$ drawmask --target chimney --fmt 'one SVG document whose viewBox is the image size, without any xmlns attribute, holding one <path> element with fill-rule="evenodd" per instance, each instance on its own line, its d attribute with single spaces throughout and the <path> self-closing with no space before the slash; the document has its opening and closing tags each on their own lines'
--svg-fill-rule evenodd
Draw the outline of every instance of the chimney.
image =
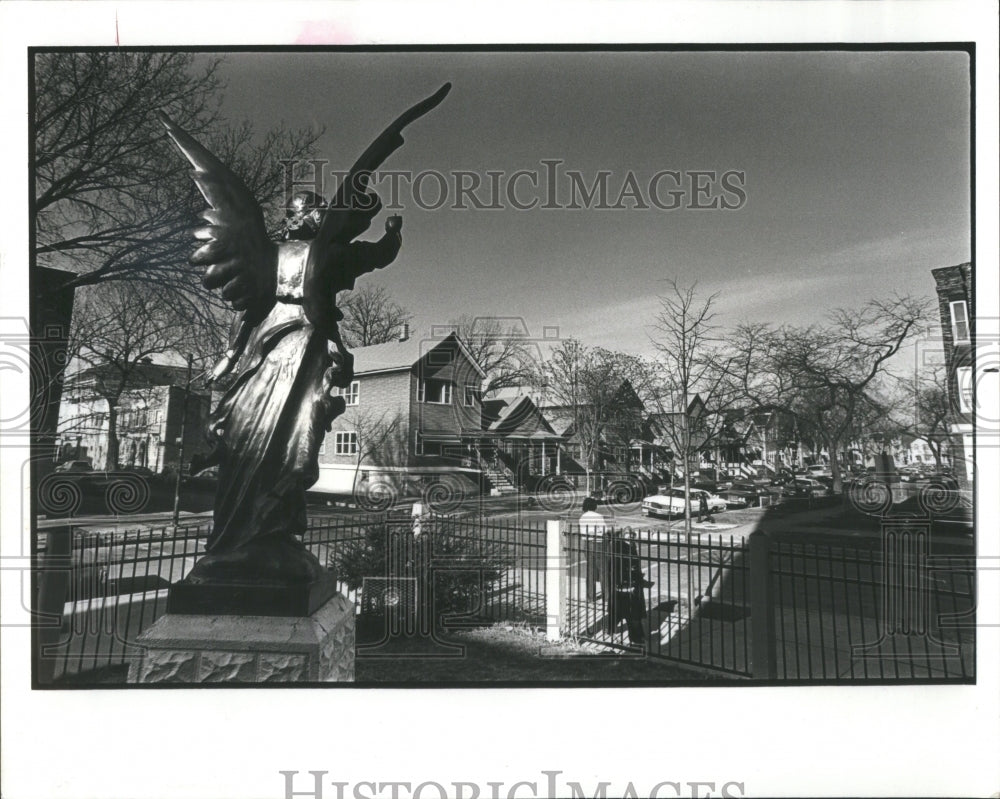
<svg viewBox="0 0 1000 799">
<path fill-rule="evenodd" d="M 399 342 L 404 342 L 408 340 L 410 336 L 410 329 L 408 323 L 403 323 L 400 329 L 399 338 Z"/>
</svg>

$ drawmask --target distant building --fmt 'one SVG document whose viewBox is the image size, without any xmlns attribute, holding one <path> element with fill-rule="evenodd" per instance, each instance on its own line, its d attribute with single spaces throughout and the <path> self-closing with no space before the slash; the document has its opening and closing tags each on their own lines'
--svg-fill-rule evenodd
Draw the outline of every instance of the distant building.
<svg viewBox="0 0 1000 799">
<path fill-rule="evenodd" d="M 483 472 L 492 487 L 500 491 L 529 488 L 540 478 L 557 475 L 576 475 L 584 472 L 583 468 L 565 450 L 565 431 L 557 431 L 547 419 L 532 396 L 521 388 L 509 388 L 496 393 L 492 398 L 483 401 L 483 431 L 477 447 Z"/>
<path fill-rule="evenodd" d="M 145 467 L 156 473 L 175 471 L 180 465 L 180 440 L 182 424 L 184 429 L 184 461 L 189 464 L 192 454 L 207 450 L 205 434 L 211 399 L 207 391 L 194 389 L 186 391 L 186 368 L 152 363 L 149 359 L 137 365 L 129 377 L 127 387 L 113 409 L 118 442 L 117 468 Z M 108 397 L 114 393 L 115 381 L 120 379 L 110 366 L 102 366 L 85 369 L 67 378 L 64 384 L 58 422 L 57 461 L 88 460 L 95 469 L 104 469 L 110 441 L 111 412 Z"/>
<path fill-rule="evenodd" d="M 585 468 L 589 459 L 593 472 L 638 472 L 650 469 L 659 447 L 654 444 L 655 431 L 651 430 L 643 403 L 628 380 L 623 380 L 614 391 L 600 398 L 603 405 L 598 407 L 593 400 L 584 399 L 575 405 L 547 396 L 543 390 L 536 400 L 536 406 L 552 430 L 560 434 L 564 442 L 563 451 Z"/>
<path fill-rule="evenodd" d="M 973 436 L 975 412 L 973 343 L 975 339 L 975 308 L 972 287 L 973 271 L 970 262 L 931 270 L 936 284 L 945 356 L 948 372 L 948 391 L 952 415 L 950 431 L 953 435 L 951 453 L 956 476 L 970 487 L 974 476 L 974 455 Z"/>
<path fill-rule="evenodd" d="M 708 465 L 710 456 L 705 450 L 707 442 L 703 424 L 706 413 L 705 404 L 700 394 L 696 393 L 689 397 L 685 413 L 683 395 L 678 395 L 671 398 L 666 409 L 653 412 L 647 416 L 648 440 L 644 442 L 648 463 L 646 469 L 655 479 L 668 481 L 684 474 L 682 459 L 678 454 L 685 440 L 689 441 L 687 471 L 691 474 L 698 473 L 704 461 Z"/>
</svg>

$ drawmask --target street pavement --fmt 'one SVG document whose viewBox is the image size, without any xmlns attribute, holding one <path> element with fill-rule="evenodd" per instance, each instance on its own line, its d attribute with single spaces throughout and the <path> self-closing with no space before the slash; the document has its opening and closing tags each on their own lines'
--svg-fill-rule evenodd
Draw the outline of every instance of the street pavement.
<svg viewBox="0 0 1000 799">
<path fill-rule="evenodd" d="M 100 514 L 63 518 L 38 518 L 37 523 L 37 529 L 41 531 L 71 525 L 78 528 L 93 527 L 112 529 L 119 527 L 127 527 L 132 528 L 138 525 L 158 526 L 171 524 L 173 519 L 172 511 L 121 515 Z M 179 523 L 185 525 L 204 520 L 210 520 L 212 516 L 212 511 L 196 512 L 182 511 L 179 515 Z"/>
<path fill-rule="evenodd" d="M 856 539 L 881 539 L 882 529 L 878 519 L 849 514 L 840 503 L 813 508 L 801 507 L 752 508 L 726 511 L 713 515 L 711 521 L 699 522 L 692 517 L 691 535 L 720 535 L 742 540 L 758 529 L 778 534 L 802 536 L 803 540 L 839 538 Z M 569 511 L 556 507 L 545 508 L 531 496 L 509 495 L 500 497 L 469 498 L 460 506 L 445 509 L 450 512 L 476 514 L 538 528 L 552 518 L 575 523 L 580 514 L 576 509 Z M 114 530 L 125 527 L 169 525 L 172 521 L 171 510 L 127 515 L 95 514 L 71 518 L 38 519 L 37 528 L 43 530 L 64 526 L 71 522 L 74 526 Z M 601 505 L 598 511 L 617 528 L 653 529 L 680 534 L 685 530 L 684 519 L 661 519 L 642 516 L 640 502 L 617 506 Z M 365 512 L 347 502 L 313 498 L 309 506 L 309 517 L 314 520 L 360 514 Z M 933 528 L 935 539 L 958 544 L 972 544 L 971 525 L 950 523 L 938 519 Z M 211 510 L 194 512 L 182 511 L 179 517 L 181 525 L 211 521 Z M 397 507 L 408 509 L 412 503 L 402 503 Z"/>
</svg>

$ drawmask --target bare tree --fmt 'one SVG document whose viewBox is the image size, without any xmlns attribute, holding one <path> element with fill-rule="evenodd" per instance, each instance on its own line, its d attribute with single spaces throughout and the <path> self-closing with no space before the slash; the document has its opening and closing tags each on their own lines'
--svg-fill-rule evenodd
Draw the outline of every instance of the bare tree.
<svg viewBox="0 0 1000 799">
<path fill-rule="evenodd" d="M 537 359 L 529 348 L 523 324 L 494 317 L 463 315 L 450 323 L 459 339 L 486 374 L 485 394 L 507 388 L 529 385 L 538 366 Z"/>
<path fill-rule="evenodd" d="M 887 300 L 871 300 L 857 310 L 839 309 L 829 314 L 829 324 L 804 327 L 785 326 L 774 329 L 766 325 L 745 325 L 737 329 L 731 345 L 735 354 L 733 374 L 739 381 L 745 396 L 756 408 L 783 410 L 793 415 L 828 451 L 835 492 L 842 489 L 840 455 L 860 414 L 877 402 L 878 377 L 889 374 L 889 363 L 905 344 L 926 329 L 929 304 L 928 299 L 897 296 Z"/>
<path fill-rule="evenodd" d="M 731 356 L 719 351 L 718 328 L 713 322 L 716 293 L 703 299 L 698 296 L 696 284 L 684 287 L 675 280 L 668 281 L 668 289 L 659 299 L 661 309 L 652 328 L 651 340 L 659 354 L 661 364 L 657 389 L 653 394 L 656 411 L 656 423 L 662 438 L 669 442 L 675 458 L 679 460 L 683 471 L 685 500 L 685 529 L 690 532 L 691 518 L 690 496 L 692 464 L 703 450 L 727 434 L 727 411 L 735 407 L 738 396 L 730 370 Z M 696 397 L 701 400 L 695 408 Z"/>
<path fill-rule="evenodd" d="M 945 364 L 936 364 L 913 379 L 901 381 L 901 399 L 892 418 L 897 427 L 917 439 L 925 441 L 933 454 L 937 468 L 942 468 L 944 453 L 950 450 L 954 437 L 951 431 L 951 424 L 956 410 L 952 405 L 948 389 L 948 370 Z"/>
<path fill-rule="evenodd" d="M 108 418 L 108 444 L 104 468 L 111 470 L 117 468 L 119 443 L 118 426 L 119 405 L 129 392 L 148 386 L 142 370 L 152 357 L 192 351 L 198 344 L 199 338 L 188 321 L 178 316 L 154 289 L 133 282 L 119 281 L 89 291 L 79 301 L 75 310 L 70 345 L 71 354 L 83 368 L 76 377 L 79 388 L 90 400 L 96 399 L 106 401 Z"/>
<path fill-rule="evenodd" d="M 360 347 L 389 342 L 399 337 L 404 325 L 413 317 L 406 309 L 392 300 L 387 290 L 381 285 L 366 283 L 361 288 L 348 292 L 344 292 L 338 300 L 338 305 L 345 315 L 344 320 L 339 325 L 344 342 L 349 346 Z"/>
<path fill-rule="evenodd" d="M 367 459 L 376 459 L 379 455 L 404 427 L 402 417 L 399 411 L 392 412 L 385 410 L 378 412 L 371 408 L 353 409 L 348 419 L 356 434 L 357 446 L 355 471 L 352 484 L 355 492 L 357 491 L 358 477 L 362 463 Z M 378 465 L 387 465 L 385 462 Z"/>
<path fill-rule="evenodd" d="M 643 405 L 629 382 L 630 368 L 634 365 L 627 356 L 600 348 L 589 349 L 575 339 L 567 339 L 551 352 L 548 360 L 542 364 L 537 377 L 540 402 L 549 415 L 569 424 L 580 447 L 580 455 L 587 477 L 587 492 L 593 491 L 593 472 L 602 467 L 606 448 L 612 441 L 630 433 L 625 430 L 625 416 L 634 416 L 637 422 L 641 419 Z"/>
<path fill-rule="evenodd" d="M 253 193 L 269 206 L 273 223 L 283 210 L 284 202 L 276 202 L 284 187 L 285 168 L 281 160 L 307 158 L 322 131 L 274 129 L 258 137 L 249 125 L 226 126 L 218 116 L 218 94 L 223 88 L 218 75 L 219 59 L 207 60 L 186 53 L 114 52 L 41 52 L 34 57 L 34 196 L 35 252 L 37 264 L 75 271 L 74 287 L 125 279 L 137 279 L 156 286 L 163 301 L 172 302 L 177 313 L 203 317 L 214 301 L 201 287 L 201 269 L 187 265 L 192 246 L 190 232 L 204 204 L 187 175 L 188 166 L 169 145 L 156 113 L 163 110 L 189 131 L 203 137 L 210 149 L 239 174 Z"/>
</svg>

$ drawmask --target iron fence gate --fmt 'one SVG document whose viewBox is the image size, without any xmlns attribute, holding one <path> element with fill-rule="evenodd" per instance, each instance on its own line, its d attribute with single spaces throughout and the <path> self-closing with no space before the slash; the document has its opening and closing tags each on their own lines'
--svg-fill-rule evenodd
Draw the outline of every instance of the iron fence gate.
<svg viewBox="0 0 1000 799">
<path fill-rule="evenodd" d="M 630 650 L 718 672 L 748 677 L 751 673 L 747 547 L 743 540 L 719 535 L 691 536 L 669 530 L 645 529 L 602 530 L 571 525 L 563 539 L 568 570 L 565 632 L 573 637 L 619 650 Z"/>
</svg>

